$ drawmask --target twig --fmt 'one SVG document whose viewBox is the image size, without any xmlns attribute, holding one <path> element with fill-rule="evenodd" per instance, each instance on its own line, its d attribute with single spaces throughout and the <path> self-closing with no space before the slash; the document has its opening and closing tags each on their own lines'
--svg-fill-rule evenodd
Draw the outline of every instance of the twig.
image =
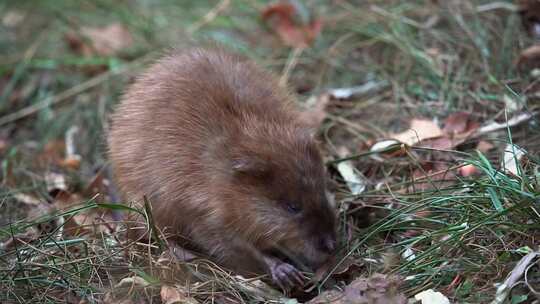
<svg viewBox="0 0 540 304">
<path fill-rule="evenodd" d="M 288 81 L 291 72 L 297 64 L 298 60 L 304 49 L 304 48 L 300 47 L 294 49 L 288 59 L 285 67 L 279 80 L 279 85 L 283 87 L 285 87 Z"/>
<path fill-rule="evenodd" d="M 509 294 L 511 290 L 513 285 L 519 280 L 524 273 L 528 267 L 540 253 L 536 252 L 530 252 L 530 253 L 521 258 L 521 259 L 514 268 L 508 276 L 506 280 L 497 288 L 495 299 L 490 304 L 499 304 L 504 303 Z"/>
<path fill-rule="evenodd" d="M 231 0 L 221 0 L 219 3 L 200 19 L 187 29 L 187 33 L 191 35 L 192 34 L 200 29 L 200 28 L 209 23 L 213 20 L 230 5 Z"/>
<path fill-rule="evenodd" d="M 34 114 L 50 106 L 57 104 L 98 85 L 110 78 L 110 77 L 128 72 L 136 68 L 146 62 L 156 54 L 150 53 L 122 67 L 118 70 L 113 71 L 109 71 L 99 75 L 54 96 L 45 99 L 39 102 L 19 110 L 13 113 L 4 116 L 0 118 L 0 126 L 26 117 Z"/>
<path fill-rule="evenodd" d="M 505 122 L 501 123 L 494 122 L 490 124 L 484 126 L 478 129 L 473 136 L 477 136 L 509 127 L 512 127 L 528 120 L 535 116 L 538 113 L 534 112 L 529 112 L 531 113 L 524 113 L 512 118 Z"/>
</svg>

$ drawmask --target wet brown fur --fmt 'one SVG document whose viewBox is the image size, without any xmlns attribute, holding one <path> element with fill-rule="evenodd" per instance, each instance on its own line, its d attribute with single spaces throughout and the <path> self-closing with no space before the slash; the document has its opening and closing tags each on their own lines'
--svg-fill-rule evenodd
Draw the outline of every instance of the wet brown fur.
<svg viewBox="0 0 540 304">
<path fill-rule="evenodd" d="M 191 243 L 228 266 L 242 271 L 255 272 L 266 271 L 260 259 L 267 252 L 279 247 L 308 264 L 318 265 L 329 256 L 318 248 L 322 236 L 333 235 L 335 228 L 334 212 L 326 200 L 324 171 L 321 157 L 307 127 L 301 124 L 288 92 L 280 87 L 275 79 L 251 62 L 220 50 L 193 49 L 185 52 L 176 52 L 160 60 L 139 77 L 126 93 L 112 118 L 112 128 L 109 135 L 110 156 L 118 185 L 128 201 L 140 201 L 145 194 L 152 203 L 154 221 L 171 239 L 181 242 L 187 239 Z M 284 204 L 292 201 L 301 205 L 302 211 L 299 215 L 291 214 Z"/>
</svg>

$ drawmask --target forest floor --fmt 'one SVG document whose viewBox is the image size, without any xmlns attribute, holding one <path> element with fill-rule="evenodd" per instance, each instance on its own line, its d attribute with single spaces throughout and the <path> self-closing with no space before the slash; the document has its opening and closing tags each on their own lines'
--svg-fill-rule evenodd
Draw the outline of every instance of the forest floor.
<svg viewBox="0 0 540 304">
<path fill-rule="evenodd" d="M 540 90 L 539 53 L 512 1 L 405 1 L 299 0 L 273 5 L 261 0 L 181 1 L 55 1 L 11 1 L 0 2 L 0 303 L 254 303 L 327 303 L 404 303 L 405 299 L 423 298 L 422 303 L 531 303 L 540 299 L 540 125 L 538 119 Z M 119 205 L 110 197 L 105 138 L 109 117 L 127 84 L 149 63 L 171 47 L 183 48 L 212 41 L 242 54 L 277 74 L 283 84 L 288 84 L 318 132 L 331 181 L 330 190 L 339 208 L 340 245 L 333 264 L 315 274 L 306 273 L 311 282 L 305 287 L 284 295 L 263 278 L 245 279 L 204 260 L 174 261 L 162 243 L 135 244 L 124 237 L 125 225 L 117 220 L 118 212 L 135 212 Z M 540 17 L 540 10 L 525 13 Z M 437 298 L 427 301 L 426 292 Z M 528 16 L 526 22 L 538 20 Z"/>
</svg>

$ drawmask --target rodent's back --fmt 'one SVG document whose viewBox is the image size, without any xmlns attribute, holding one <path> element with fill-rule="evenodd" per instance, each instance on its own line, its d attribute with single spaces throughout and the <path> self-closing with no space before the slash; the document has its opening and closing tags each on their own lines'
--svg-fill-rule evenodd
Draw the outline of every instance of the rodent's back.
<svg viewBox="0 0 540 304">
<path fill-rule="evenodd" d="M 294 111 L 290 104 L 290 98 L 285 90 L 280 89 L 274 78 L 243 58 L 218 50 L 195 49 L 186 52 L 174 53 L 160 60 L 139 77 L 125 94 L 112 119 L 112 128 L 109 135 L 110 154 L 118 184 L 128 200 L 140 200 L 144 194 L 153 202 L 154 214 L 163 223 L 171 222 L 174 214 L 188 220 L 213 212 L 207 204 L 208 197 L 215 186 L 214 179 L 218 178 L 224 162 L 227 145 L 240 145 L 241 141 L 250 141 L 250 133 L 268 133 L 267 144 L 271 145 L 273 135 L 280 137 L 273 140 L 286 141 L 281 135 L 294 121 Z M 262 134 L 253 134 L 254 138 Z"/>
</svg>

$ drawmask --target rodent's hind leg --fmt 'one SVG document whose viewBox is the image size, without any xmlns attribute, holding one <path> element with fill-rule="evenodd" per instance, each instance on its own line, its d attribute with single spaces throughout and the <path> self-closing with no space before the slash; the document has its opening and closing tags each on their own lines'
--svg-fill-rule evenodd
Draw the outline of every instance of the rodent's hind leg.
<svg viewBox="0 0 540 304">
<path fill-rule="evenodd" d="M 282 261 L 277 258 L 269 256 L 264 256 L 263 258 L 269 270 L 273 280 L 279 287 L 285 291 L 292 289 L 295 285 L 304 286 L 304 278 L 301 272 L 292 265 Z"/>
</svg>

